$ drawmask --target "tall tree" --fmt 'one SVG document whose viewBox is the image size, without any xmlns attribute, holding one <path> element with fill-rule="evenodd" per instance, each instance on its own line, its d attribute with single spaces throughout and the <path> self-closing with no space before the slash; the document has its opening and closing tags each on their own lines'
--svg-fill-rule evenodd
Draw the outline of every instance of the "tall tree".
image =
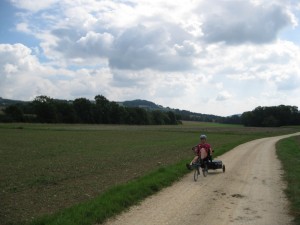
<svg viewBox="0 0 300 225">
<path fill-rule="evenodd" d="M 73 104 L 70 103 L 66 101 L 55 101 L 55 105 L 57 110 L 57 116 L 58 122 L 63 123 L 74 123 L 77 121 L 76 114 L 75 110 L 74 109 Z"/>
<path fill-rule="evenodd" d="M 93 108 L 92 104 L 88 99 L 84 98 L 78 98 L 74 100 L 73 104 L 77 117 L 79 118 L 79 122 L 84 123 L 94 123 L 93 112 L 92 108 Z"/>
<path fill-rule="evenodd" d="M 34 110 L 39 122 L 52 123 L 58 122 L 57 121 L 57 114 L 53 99 L 47 96 L 37 96 L 32 103 L 33 103 Z"/>
<path fill-rule="evenodd" d="M 109 100 L 108 100 L 102 95 L 99 95 L 95 96 L 95 103 L 96 101 L 95 110 L 95 114 L 96 122 L 99 123 L 103 123 L 107 124 L 111 122 L 110 119 L 110 104 Z"/>
<path fill-rule="evenodd" d="M 12 105 L 8 106 L 8 107 L 4 109 L 4 113 L 8 116 L 8 119 L 13 121 L 14 122 L 23 122 L 24 118 L 24 115 L 22 109 L 17 105 Z"/>
<path fill-rule="evenodd" d="M 258 107 L 256 108 L 252 111 L 248 112 L 244 112 L 241 117 L 242 121 L 242 123 L 246 126 L 252 126 L 273 127 L 289 125 L 299 125 L 300 115 L 297 107 L 295 106 L 291 106 L 279 105 L 281 106 L 262 107 Z"/>
</svg>

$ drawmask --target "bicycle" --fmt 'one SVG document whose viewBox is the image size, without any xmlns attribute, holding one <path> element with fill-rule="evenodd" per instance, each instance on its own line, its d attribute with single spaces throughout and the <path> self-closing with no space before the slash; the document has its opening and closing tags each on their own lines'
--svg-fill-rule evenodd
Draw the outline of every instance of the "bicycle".
<svg viewBox="0 0 300 225">
<path fill-rule="evenodd" d="M 202 162 L 201 158 L 200 160 L 199 158 L 196 163 L 192 164 L 192 166 L 194 170 L 194 181 L 196 182 L 198 179 L 199 174 L 200 176 L 200 168 L 202 168 L 202 172 L 204 177 L 206 177 L 208 173 L 208 165 L 206 160 Z M 201 166 L 202 164 L 203 162 L 203 167 Z"/>
</svg>

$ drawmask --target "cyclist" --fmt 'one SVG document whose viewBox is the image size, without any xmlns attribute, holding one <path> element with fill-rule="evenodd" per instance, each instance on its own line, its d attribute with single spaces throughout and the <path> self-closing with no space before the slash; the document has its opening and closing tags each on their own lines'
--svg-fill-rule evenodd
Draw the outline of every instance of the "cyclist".
<svg viewBox="0 0 300 225">
<path fill-rule="evenodd" d="M 191 164 L 186 164 L 187 168 L 190 170 L 192 170 L 192 165 L 197 162 L 197 161 L 199 158 L 200 157 L 202 163 L 209 160 L 212 161 L 212 155 L 213 151 L 210 144 L 207 143 L 207 136 L 203 134 L 200 137 L 200 143 L 192 148 L 192 149 L 195 153 L 195 157 L 193 159 L 190 163 Z M 203 167 L 203 164 L 202 165 Z"/>
</svg>

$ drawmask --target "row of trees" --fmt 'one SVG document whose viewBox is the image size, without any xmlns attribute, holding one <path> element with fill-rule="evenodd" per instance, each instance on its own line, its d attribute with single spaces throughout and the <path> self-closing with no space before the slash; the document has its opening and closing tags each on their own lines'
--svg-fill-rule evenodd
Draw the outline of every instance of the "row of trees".
<svg viewBox="0 0 300 225">
<path fill-rule="evenodd" d="M 300 112 L 299 112 L 297 107 L 296 106 L 292 106 L 280 105 L 281 106 L 262 107 L 258 107 L 253 110 L 254 111 L 244 112 L 241 116 L 241 120 L 242 124 L 246 126 L 267 127 L 276 127 L 290 125 L 300 125 Z"/>
<path fill-rule="evenodd" d="M 133 108 L 121 106 L 115 102 L 111 102 L 101 95 L 95 96 L 95 101 L 91 101 L 85 98 L 79 98 L 72 101 L 56 100 L 46 96 L 38 96 L 32 102 L 25 104 L 16 104 L 8 106 L 4 110 L 5 114 L 0 116 L 0 121 L 5 122 L 30 122 L 53 123 L 87 123 L 94 124 L 126 124 L 149 125 L 178 124 L 179 118 L 172 111 L 164 112 L 157 110 L 153 111 L 149 111 L 136 107 Z"/>
<path fill-rule="evenodd" d="M 113 124 L 128 124 L 149 125 L 178 124 L 180 120 L 191 120 L 237 124 L 242 124 L 246 126 L 267 127 L 274 127 L 290 125 L 300 125 L 300 113 L 296 106 L 288 106 L 284 105 L 267 107 L 258 107 L 251 111 L 245 112 L 241 115 L 236 115 L 228 117 L 220 117 L 212 115 L 196 114 L 182 110 L 168 111 L 156 109 L 152 110 L 146 110 L 142 108 L 121 106 L 115 102 L 111 102 L 101 95 L 96 95 L 93 101 L 83 98 L 79 98 L 72 101 L 56 100 L 46 96 L 38 96 L 31 102 L 24 102 L 12 104 L 8 106 L 3 110 L 5 114 L 0 114 L 0 122 L 30 122 L 53 123 L 68 123 Z"/>
</svg>

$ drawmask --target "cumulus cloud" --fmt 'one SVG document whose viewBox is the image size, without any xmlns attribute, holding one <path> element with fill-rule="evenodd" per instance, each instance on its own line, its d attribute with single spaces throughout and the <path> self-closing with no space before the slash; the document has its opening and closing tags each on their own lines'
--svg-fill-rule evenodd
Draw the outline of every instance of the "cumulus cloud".
<svg viewBox="0 0 300 225">
<path fill-rule="evenodd" d="M 1 77 L 0 75 L 0 95 L 12 98 L 27 99 L 32 97 L 33 91 L 37 85 L 41 86 L 45 86 L 49 81 L 42 78 L 40 73 L 43 69 L 38 60 L 32 53 L 31 49 L 21 44 L 16 44 L 12 45 L 6 44 L 0 44 L 0 65 L 2 65 L 2 69 L 0 66 Z M 46 88 L 45 90 L 49 91 L 50 89 Z"/>
<path fill-rule="evenodd" d="M 114 101 L 142 98 L 156 102 L 162 105 L 206 113 L 214 113 L 225 115 L 245 111 L 271 96 L 269 101 L 265 101 L 260 105 L 275 103 L 279 99 L 285 103 L 290 103 L 286 93 L 292 92 L 294 96 L 300 96 L 297 86 L 300 79 L 300 52 L 299 45 L 278 38 L 278 34 L 286 27 L 297 26 L 296 13 L 295 9 L 285 1 L 256 1 L 252 0 L 238 1 L 179 1 L 149 1 L 145 0 L 117 1 L 72 1 L 66 0 L 26 1 L 12 0 L 13 5 L 24 11 L 17 14 L 16 31 L 32 35 L 41 42 L 31 48 L 22 44 L 10 45 L 0 45 L 0 96 L 6 97 L 28 99 L 40 94 L 45 94 L 59 98 L 92 97 L 100 93 Z M 221 107 L 229 103 L 232 107 Z"/>
<path fill-rule="evenodd" d="M 175 49 L 180 56 L 199 56 L 199 55 L 202 51 L 202 47 L 198 45 L 197 44 L 197 43 L 187 40 L 184 40 L 182 44 L 175 44 Z"/>
<path fill-rule="evenodd" d="M 217 101 L 224 101 L 230 99 L 232 96 L 229 92 L 225 91 L 223 91 L 219 93 L 218 94 L 216 98 Z"/>
<path fill-rule="evenodd" d="M 300 75 L 300 70 L 298 70 L 297 73 L 299 75 L 290 75 L 279 80 L 275 81 L 277 86 L 278 90 L 283 91 L 293 91 L 297 89 L 299 89 L 300 82 L 300 78 L 299 73 Z"/>
<path fill-rule="evenodd" d="M 18 23 L 16 26 L 16 30 L 22 32 L 26 33 L 30 33 L 31 31 L 29 28 L 27 23 L 21 22 L 23 23 Z"/>
<path fill-rule="evenodd" d="M 27 20 L 36 20 L 35 24 L 36 28 L 33 34 L 42 41 L 41 46 L 49 58 L 56 59 L 60 64 L 63 61 L 74 62 L 79 61 L 73 59 L 79 59 L 88 61 L 93 57 L 96 62 L 98 57 L 107 58 L 112 68 L 142 70 L 142 69 L 151 68 L 159 70 L 167 70 L 186 69 L 193 66 L 190 60 L 185 59 L 188 54 L 191 55 L 196 52 L 197 46 L 188 41 L 188 33 L 177 24 L 168 22 L 162 14 L 157 14 L 164 9 L 157 7 L 162 4 L 151 4 L 144 2 L 138 3 L 102 1 L 101 2 L 93 1 L 83 4 L 66 1 L 61 1 L 59 4 L 60 10 L 54 10 L 50 9 L 51 14 L 46 11 L 41 14 L 37 13 L 27 15 Z M 15 1 L 18 7 L 30 10 L 30 5 L 27 0 L 22 3 Z M 17 25 L 17 30 L 21 31 L 28 32 L 28 27 L 26 22 Z M 43 7 L 54 5 L 55 1 L 46 2 Z M 176 6 L 177 5 L 167 3 L 166 7 Z M 185 53 L 185 57 L 183 51 L 189 49 L 190 53 Z M 50 22 L 48 23 L 40 23 L 46 19 Z"/>
<path fill-rule="evenodd" d="M 19 7 L 17 8 L 25 9 L 30 11 L 37 12 L 37 11 L 49 8 L 49 7 L 58 2 L 60 1 L 58 0 L 42 0 L 44 1 L 36 0 L 10 0 L 14 6 Z"/>
<path fill-rule="evenodd" d="M 185 70 L 192 67 L 192 61 L 186 57 L 181 57 L 175 49 L 177 45 L 176 46 L 175 40 L 170 36 L 175 35 L 163 27 L 157 26 L 153 27 L 137 26 L 127 30 L 118 37 L 115 43 L 113 52 L 109 60 L 110 65 L 112 68 L 137 70 L 150 69 L 150 68 L 164 71 L 170 71 Z M 178 29 L 178 32 L 184 33 L 182 30 Z"/>
<path fill-rule="evenodd" d="M 212 2 L 204 2 L 200 6 L 199 11 L 203 8 L 206 9 L 210 6 L 210 10 L 204 13 L 204 19 L 202 28 L 204 35 L 204 40 L 209 43 L 214 42 L 224 42 L 228 44 L 241 44 L 247 42 L 256 43 L 254 44 L 268 43 L 276 39 L 279 31 L 288 26 L 294 24 L 294 18 L 291 14 L 283 5 L 279 5 L 271 2 L 268 3 L 264 2 L 261 4 L 255 4 L 250 1 L 225 1 L 219 0 Z"/>
<path fill-rule="evenodd" d="M 21 44 L 9 45 L 11 44 L 0 44 L 0 65 L 5 65 L 2 68 L 3 73 L 8 72 L 12 73 L 12 71 L 16 72 L 17 71 L 32 71 L 39 67 L 38 62 L 39 60 L 33 55 L 30 54 L 32 53 L 31 49 Z M 13 68 L 15 69 L 10 69 Z"/>
<path fill-rule="evenodd" d="M 77 97 L 86 97 L 90 98 L 94 96 L 98 93 L 109 94 L 110 90 L 109 84 L 112 76 L 109 70 L 105 68 L 69 70 L 57 68 L 41 64 L 37 57 L 33 53 L 31 49 L 21 44 L 16 44 L 12 45 L 8 44 L 0 44 L 0 96 L 8 98 L 26 100 L 32 99 L 38 95 L 48 95 L 52 97 L 70 99 Z"/>
<path fill-rule="evenodd" d="M 223 42 L 227 44 L 242 44 L 247 42 L 256 43 L 268 43 L 275 40 L 279 31 L 285 27 L 292 25 L 296 23 L 291 9 L 274 1 L 259 3 L 252 1 L 220 1 L 215 2 L 203 1 L 184 3 L 180 1 L 98 1 L 90 0 L 84 3 L 64 0 L 65 1 L 48 0 L 38 4 L 36 9 L 50 9 L 41 13 L 29 14 L 27 20 L 36 20 L 34 34 L 41 41 L 41 45 L 48 58 L 57 60 L 60 65 L 63 61 L 74 64 L 78 63 L 99 62 L 99 58 L 107 60 L 112 69 L 137 70 L 151 69 L 159 71 L 191 71 L 197 68 L 198 59 L 204 56 L 206 47 L 214 43 Z M 12 0 L 14 4 L 23 9 L 32 10 L 31 5 L 36 2 Z M 24 22 L 18 25 L 18 30 L 28 32 L 28 24 Z M 46 19 L 49 23 L 40 22 Z"/>
<path fill-rule="evenodd" d="M 92 56 L 109 56 L 114 39 L 114 38 L 111 34 L 107 33 L 96 33 L 92 31 L 91 31 L 86 34 L 86 36 L 81 37 L 76 43 L 78 44 L 80 53 L 85 56 L 87 57 Z"/>
</svg>

